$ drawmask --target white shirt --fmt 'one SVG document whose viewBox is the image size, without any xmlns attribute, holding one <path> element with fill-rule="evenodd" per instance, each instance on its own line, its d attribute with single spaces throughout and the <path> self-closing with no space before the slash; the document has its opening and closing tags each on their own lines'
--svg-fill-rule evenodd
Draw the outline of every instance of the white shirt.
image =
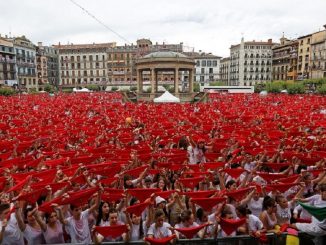
<svg viewBox="0 0 326 245">
<path fill-rule="evenodd" d="M 42 231 L 41 229 L 38 230 L 32 227 L 28 224 L 27 223 L 25 230 L 24 229 L 23 234 L 29 245 L 30 244 L 44 244 L 45 242 Z"/>
<path fill-rule="evenodd" d="M 10 215 L 10 218 L 4 231 L 3 238 L 1 245 L 24 245 L 24 242 L 23 235 L 18 226 L 17 221 L 15 216 L 15 212 Z M 0 227 L 2 227 L 2 221 L 0 221 Z"/>
<path fill-rule="evenodd" d="M 255 231 L 259 230 L 263 229 L 263 224 L 260 219 L 256 216 L 252 214 L 250 214 L 248 218 L 249 222 L 248 220 L 248 225 L 249 231 L 257 232 Z"/>
<path fill-rule="evenodd" d="M 92 243 L 90 234 L 88 221 L 89 209 L 88 209 L 82 212 L 81 211 L 81 215 L 80 220 L 76 220 L 72 217 L 67 218 L 67 224 L 65 228 L 67 232 L 71 237 L 71 243 L 77 243 L 88 244 Z"/>
<path fill-rule="evenodd" d="M 172 234 L 171 230 L 168 228 L 172 226 L 169 223 L 165 222 L 164 222 L 162 226 L 163 227 L 156 227 L 156 224 L 154 223 L 150 226 L 148 230 L 147 235 L 153 235 L 154 238 L 163 238 L 171 236 Z"/>
<path fill-rule="evenodd" d="M 256 200 L 253 198 L 251 198 L 248 204 L 248 208 L 252 213 L 254 215 L 258 218 L 262 211 L 263 198 L 261 197 L 257 200 Z"/>
</svg>

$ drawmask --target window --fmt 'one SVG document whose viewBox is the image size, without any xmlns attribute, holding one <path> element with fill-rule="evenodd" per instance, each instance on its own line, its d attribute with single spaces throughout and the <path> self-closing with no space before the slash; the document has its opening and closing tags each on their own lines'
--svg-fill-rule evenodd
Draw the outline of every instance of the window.
<svg viewBox="0 0 326 245">
<path fill-rule="evenodd" d="M 201 68 L 201 74 L 204 74 L 205 72 L 205 68 Z"/>
<path fill-rule="evenodd" d="M 213 62 L 213 67 L 216 67 L 217 65 L 217 61 L 215 59 Z"/>
<path fill-rule="evenodd" d="M 213 68 L 209 68 L 209 72 L 210 74 L 213 73 Z"/>
<path fill-rule="evenodd" d="M 203 82 L 204 82 L 204 76 L 200 76 L 200 81 Z"/>
<path fill-rule="evenodd" d="M 200 66 L 200 61 L 198 59 L 196 62 L 196 66 Z"/>
<path fill-rule="evenodd" d="M 206 65 L 206 60 L 202 60 L 202 66 L 205 67 Z"/>
<path fill-rule="evenodd" d="M 208 60 L 207 63 L 208 68 L 209 67 L 212 66 L 212 61 Z"/>
</svg>

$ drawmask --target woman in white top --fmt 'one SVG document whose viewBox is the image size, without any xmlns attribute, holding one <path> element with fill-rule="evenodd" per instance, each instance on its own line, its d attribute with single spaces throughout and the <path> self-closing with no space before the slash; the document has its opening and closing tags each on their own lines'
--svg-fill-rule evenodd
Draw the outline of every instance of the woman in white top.
<svg viewBox="0 0 326 245">
<path fill-rule="evenodd" d="M 176 227 L 174 228 L 190 228 L 199 226 L 194 220 L 194 216 L 192 212 L 190 210 L 186 210 L 181 213 L 180 222 L 174 226 Z M 205 228 L 199 231 L 193 238 L 198 237 L 203 238 L 206 232 L 206 226 Z M 177 231 L 175 232 L 176 234 L 178 239 L 184 239 L 185 237 L 184 235 Z"/>
<path fill-rule="evenodd" d="M 1 203 L 0 206 L 0 244 L 5 245 L 24 245 L 24 241 L 22 233 L 18 227 L 17 221 L 15 215 L 15 213 L 10 214 L 10 204 L 6 203 Z"/>
<path fill-rule="evenodd" d="M 63 227 L 61 223 L 59 221 L 57 217 L 57 213 L 55 212 L 47 213 L 45 214 L 45 218 L 46 224 L 44 221 L 40 216 L 38 211 L 36 210 L 34 214 L 35 218 L 37 222 L 40 226 L 42 230 L 43 234 L 44 237 L 47 244 L 53 244 L 64 243 L 63 231 Z"/>
<path fill-rule="evenodd" d="M 265 229 L 268 231 L 266 232 L 271 232 L 280 233 L 274 228 L 276 228 L 277 222 L 276 213 L 277 207 L 276 203 L 274 199 L 268 196 L 264 197 L 263 206 L 264 211 L 261 213 L 259 217 L 263 224 Z"/>
<path fill-rule="evenodd" d="M 25 224 L 25 223 L 22 216 L 22 211 L 20 207 L 19 209 L 18 202 L 16 202 L 16 206 L 15 213 L 19 228 L 23 233 L 24 237 L 30 245 L 35 244 L 41 244 L 45 243 L 42 231 L 40 226 L 36 221 L 34 214 L 38 208 L 34 208 L 34 209 L 30 207 L 25 209 L 24 215 L 27 220 L 27 224 Z"/>
</svg>

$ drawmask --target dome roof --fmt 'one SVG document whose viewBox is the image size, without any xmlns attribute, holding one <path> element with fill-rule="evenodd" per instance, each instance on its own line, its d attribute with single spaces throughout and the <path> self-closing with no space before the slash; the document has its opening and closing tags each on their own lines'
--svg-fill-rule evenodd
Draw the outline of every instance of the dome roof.
<svg viewBox="0 0 326 245">
<path fill-rule="evenodd" d="M 188 58 L 187 56 L 181 53 L 170 51 L 160 51 L 158 52 L 154 52 L 146 55 L 142 58 Z"/>
</svg>

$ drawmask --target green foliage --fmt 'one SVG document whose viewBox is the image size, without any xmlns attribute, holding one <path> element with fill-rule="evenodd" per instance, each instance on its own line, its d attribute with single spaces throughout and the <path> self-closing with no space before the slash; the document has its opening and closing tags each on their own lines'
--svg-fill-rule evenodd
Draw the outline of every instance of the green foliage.
<svg viewBox="0 0 326 245">
<path fill-rule="evenodd" d="M 296 82 L 292 84 L 288 84 L 287 86 L 287 90 L 289 94 L 301 94 L 305 93 L 305 87 L 303 83 L 301 82 Z"/>
<path fill-rule="evenodd" d="M 174 87 L 169 87 L 168 90 L 170 93 L 174 93 L 175 91 Z"/>
<path fill-rule="evenodd" d="M 211 82 L 210 81 L 209 86 L 226 86 L 226 84 L 224 82 L 220 81 L 213 81 L 215 82 Z"/>
<path fill-rule="evenodd" d="M 265 89 L 266 85 L 262 83 L 258 83 L 254 85 L 254 91 L 255 93 L 259 93 L 264 90 L 266 89 L 266 87 Z"/>
<path fill-rule="evenodd" d="M 111 91 L 117 91 L 119 88 L 115 86 L 114 85 L 111 89 Z"/>
<path fill-rule="evenodd" d="M 326 84 L 326 78 L 319 78 L 317 79 L 309 79 L 303 80 L 303 83 L 306 84 L 314 84 L 319 85 Z"/>
<path fill-rule="evenodd" d="M 194 92 L 200 92 L 200 84 L 199 83 L 195 83 L 194 82 L 193 87 Z"/>
<path fill-rule="evenodd" d="M 323 85 L 318 88 L 317 87 L 317 91 L 318 93 L 326 95 L 326 83 L 323 84 Z"/>
<path fill-rule="evenodd" d="M 137 87 L 135 86 L 131 86 L 130 89 L 130 91 L 137 91 Z"/>
<path fill-rule="evenodd" d="M 30 88 L 28 92 L 31 94 L 34 94 L 38 92 L 36 89 L 37 88 Z"/>
<path fill-rule="evenodd" d="M 266 85 L 266 90 L 271 93 L 280 93 L 281 91 L 281 90 L 285 89 L 284 82 L 267 82 Z"/>
<path fill-rule="evenodd" d="M 164 84 L 162 85 L 168 92 L 170 88 L 170 85 L 168 84 Z"/>
<path fill-rule="evenodd" d="M 153 88 L 149 87 L 146 89 L 146 93 L 151 93 L 152 89 Z"/>
<path fill-rule="evenodd" d="M 11 88 L 3 87 L 5 88 L 0 88 L 0 96 L 10 96 L 16 94 L 16 92 Z"/>
<path fill-rule="evenodd" d="M 54 93 L 55 91 L 55 89 L 53 85 L 47 84 L 44 86 L 44 91 L 45 91 L 49 93 Z"/>
<path fill-rule="evenodd" d="M 90 85 L 87 85 L 84 87 L 92 91 L 99 91 L 100 89 L 101 88 L 97 85 L 93 84 L 88 84 Z"/>
<path fill-rule="evenodd" d="M 64 93 L 72 93 L 73 91 L 73 89 L 71 88 L 63 88 L 62 91 Z"/>
</svg>

